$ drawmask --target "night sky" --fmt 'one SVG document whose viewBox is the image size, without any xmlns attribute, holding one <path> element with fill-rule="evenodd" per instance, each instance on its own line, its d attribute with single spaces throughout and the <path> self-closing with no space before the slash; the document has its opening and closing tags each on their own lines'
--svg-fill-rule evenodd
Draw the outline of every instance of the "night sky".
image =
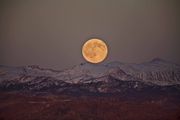
<svg viewBox="0 0 180 120">
<path fill-rule="evenodd" d="M 180 63 L 180 53 L 179 55 L 180 47 L 180 13 L 178 0 L 0 0 L 0 64 L 3 65 L 17 66 L 32 65 L 39 65 L 43 67 L 48 67 L 56 69 L 63 69 L 84 62 L 81 52 L 81 48 L 84 42 L 90 38 L 94 38 L 94 37 L 103 39 L 108 45 L 109 49 L 109 53 L 108 57 L 104 62 L 116 61 L 127 62 L 136 62 L 138 63 L 151 60 L 156 57 L 159 57 L 173 62 Z"/>
</svg>

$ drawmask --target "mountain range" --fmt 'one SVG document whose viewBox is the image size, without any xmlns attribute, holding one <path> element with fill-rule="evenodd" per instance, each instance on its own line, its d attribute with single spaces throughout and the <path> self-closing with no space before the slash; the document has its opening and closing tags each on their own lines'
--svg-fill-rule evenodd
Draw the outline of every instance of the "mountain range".
<svg viewBox="0 0 180 120">
<path fill-rule="evenodd" d="M 147 62 L 136 64 L 138 63 L 124 63 L 116 61 L 105 64 L 99 64 L 83 63 L 74 66 L 68 69 L 62 70 L 61 71 L 57 70 L 49 69 L 40 67 L 35 65 L 18 67 L 13 67 L 1 65 L 0 68 L 0 91 L 18 91 L 41 92 L 45 92 L 69 94 L 122 94 L 124 95 L 129 94 L 133 95 L 141 93 L 141 95 L 148 94 L 175 94 L 180 96 L 180 65 L 158 58 L 152 60 Z"/>
</svg>

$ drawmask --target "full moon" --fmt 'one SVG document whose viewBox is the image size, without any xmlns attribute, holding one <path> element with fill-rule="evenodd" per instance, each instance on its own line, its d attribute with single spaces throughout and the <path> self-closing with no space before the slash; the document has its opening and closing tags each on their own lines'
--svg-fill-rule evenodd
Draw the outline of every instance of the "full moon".
<svg viewBox="0 0 180 120">
<path fill-rule="evenodd" d="M 86 61 L 87 60 L 88 62 L 95 63 L 99 63 L 103 61 L 107 56 L 108 52 L 108 48 L 105 42 L 99 39 L 93 38 L 95 39 L 91 39 L 84 43 L 84 44 L 82 48 L 82 54 Z"/>
</svg>

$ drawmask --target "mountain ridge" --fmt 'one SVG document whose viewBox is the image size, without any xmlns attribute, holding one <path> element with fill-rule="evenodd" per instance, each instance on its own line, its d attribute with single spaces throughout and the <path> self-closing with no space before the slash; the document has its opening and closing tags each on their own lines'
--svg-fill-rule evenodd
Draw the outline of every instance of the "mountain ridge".
<svg viewBox="0 0 180 120">
<path fill-rule="evenodd" d="M 139 64 L 134 63 L 129 63 L 113 62 L 105 64 L 97 64 L 83 63 L 61 71 L 47 68 L 42 68 L 38 66 L 12 67 L 0 66 L 0 90 L 17 90 L 24 91 L 22 90 L 31 91 L 46 91 L 67 92 L 71 92 L 75 91 L 81 93 L 82 91 L 98 93 L 119 93 L 131 91 L 147 91 L 151 90 L 162 91 L 171 91 L 171 89 L 175 89 L 178 93 L 180 90 L 180 66 L 176 64 L 157 58 L 150 61 Z M 149 90 L 145 89 L 148 88 Z"/>
</svg>

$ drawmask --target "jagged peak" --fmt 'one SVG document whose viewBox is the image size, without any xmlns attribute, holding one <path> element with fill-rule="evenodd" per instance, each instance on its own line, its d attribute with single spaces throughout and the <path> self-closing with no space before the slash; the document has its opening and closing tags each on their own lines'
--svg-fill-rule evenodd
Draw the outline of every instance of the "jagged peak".
<svg viewBox="0 0 180 120">
<path fill-rule="evenodd" d="M 122 75 L 122 73 L 125 74 L 126 74 L 123 70 L 118 67 L 112 67 L 114 68 L 110 68 L 108 71 L 108 73 L 112 74 L 116 73 L 117 74 L 121 73 Z"/>
<path fill-rule="evenodd" d="M 152 63 L 155 64 L 153 63 L 158 64 L 162 64 L 171 65 L 180 66 L 180 65 L 171 61 L 170 61 L 160 58 L 156 57 L 158 58 L 155 58 L 148 62 L 148 63 Z"/>
<path fill-rule="evenodd" d="M 155 58 L 154 58 L 149 62 L 167 62 L 167 61 L 161 58 L 157 57 Z"/>
<path fill-rule="evenodd" d="M 27 68 L 36 69 L 43 69 L 39 67 L 41 66 L 37 65 L 28 65 Z"/>
</svg>

